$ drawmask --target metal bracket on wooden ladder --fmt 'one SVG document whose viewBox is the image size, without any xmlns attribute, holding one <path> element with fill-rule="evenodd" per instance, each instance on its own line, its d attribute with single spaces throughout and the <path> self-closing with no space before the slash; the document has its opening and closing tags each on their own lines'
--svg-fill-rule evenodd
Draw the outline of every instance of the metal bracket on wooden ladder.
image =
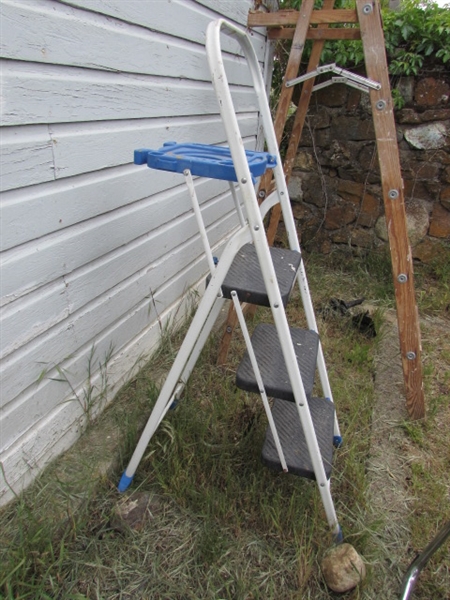
<svg viewBox="0 0 450 600">
<path fill-rule="evenodd" d="M 332 72 L 339 76 L 337 77 L 333 77 L 329 80 L 315 85 L 311 90 L 314 91 L 327 87 L 335 83 L 343 83 L 349 86 L 360 90 L 369 93 L 370 89 L 381 90 L 381 84 L 366 77 L 356 74 L 333 63 L 327 65 L 319 66 L 315 69 L 303 75 L 285 82 L 285 87 L 291 87 L 322 74 Z"/>
</svg>

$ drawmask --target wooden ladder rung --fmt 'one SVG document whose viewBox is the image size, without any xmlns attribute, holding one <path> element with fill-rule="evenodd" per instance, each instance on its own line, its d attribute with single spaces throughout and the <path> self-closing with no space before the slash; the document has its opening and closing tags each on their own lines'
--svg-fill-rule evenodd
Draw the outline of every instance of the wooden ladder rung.
<svg viewBox="0 0 450 600">
<path fill-rule="evenodd" d="M 289 26 L 296 27 L 299 16 L 299 11 L 293 10 L 282 10 L 276 12 L 268 13 L 258 12 L 249 12 L 247 24 L 249 28 L 262 27 L 266 28 L 275 27 L 285 27 Z M 321 10 L 313 10 L 310 19 L 310 24 L 358 23 L 357 11 L 353 9 L 323 9 Z"/>
<path fill-rule="evenodd" d="M 305 39 L 318 40 L 356 40 L 361 39 L 361 34 L 359 28 L 337 28 L 329 29 L 309 28 Z M 268 30 L 268 38 L 271 40 L 289 40 L 294 38 L 294 28 L 281 27 L 279 28 L 273 28 Z"/>
</svg>

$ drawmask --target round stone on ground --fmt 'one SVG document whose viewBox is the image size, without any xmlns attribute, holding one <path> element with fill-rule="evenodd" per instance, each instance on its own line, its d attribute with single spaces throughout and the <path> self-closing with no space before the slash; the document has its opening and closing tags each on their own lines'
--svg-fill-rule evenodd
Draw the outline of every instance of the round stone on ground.
<svg viewBox="0 0 450 600">
<path fill-rule="evenodd" d="M 361 558 L 352 545 L 347 543 L 343 543 L 329 550 L 322 561 L 321 567 L 323 575 L 328 586 L 334 592 L 342 593 L 350 590 L 354 588 L 365 578 L 366 570 L 364 563 Z"/>
</svg>

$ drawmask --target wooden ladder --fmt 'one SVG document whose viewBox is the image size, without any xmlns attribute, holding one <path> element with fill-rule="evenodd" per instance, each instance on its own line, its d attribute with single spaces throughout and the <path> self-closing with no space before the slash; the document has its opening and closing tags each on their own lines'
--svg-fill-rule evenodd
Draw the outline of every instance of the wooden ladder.
<svg viewBox="0 0 450 600">
<path fill-rule="evenodd" d="M 412 257 L 407 232 L 403 185 L 400 164 L 381 17 L 379 0 L 356 0 L 356 10 L 344 9 L 334 9 L 334 0 L 324 0 L 323 9 L 313 10 L 315 0 L 304 0 L 299 11 L 287 10 L 270 13 L 249 12 L 248 27 L 268 27 L 268 37 L 273 40 L 292 39 L 292 44 L 274 123 L 275 134 L 279 145 L 283 134 L 293 93 L 293 87 L 287 87 L 286 82 L 297 78 L 306 39 L 314 40 L 306 73 L 317 70 L 325 41 L 341 39 L 347 40 L 362 39 L 367 78 L 380 84 L 379 89 L 370 89 L 370 96 L 379 161 L 396 299 L 401 356 L 404 379 L 407 411 L 412 419 L 424 418 L 425 412 L 421 355 L 421 339 L 418 313 L 415 296 Z M 303 84 L 283 167 L 286 181 L 290 178 L 314 85 L 315 77 L 310 77 Z M 218 356 L 218 364 L 224 364 L 237 320 L 236 311 L 231 304 Z M 280 219 L 280 210 L 278 205 L 272 210 L 267 232 L 269 244 L 273 244 Z M 263 200 L 272 190 L 272 172 L 268 171 L 261 181 L 258 195 Z M 329 27 L 330 24 L 359 24 L 359 27 Z"/>
</svg>

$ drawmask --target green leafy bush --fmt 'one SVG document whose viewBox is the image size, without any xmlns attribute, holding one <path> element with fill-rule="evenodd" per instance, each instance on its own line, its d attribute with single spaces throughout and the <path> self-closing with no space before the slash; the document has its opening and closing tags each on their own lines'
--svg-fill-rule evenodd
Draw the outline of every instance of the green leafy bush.
<svg viewBox="0 0 450 600">
<path fill-rule="evenodd" d="M 431 0 L 403 0 L 401 10 L 397 12 L 383 10 L 384 33 L 390 72 L 394 75 L 417 75 L 425 63 L 444 64 L 450 61 L 450 3 L 447 8 L 440 7 Z"/>
</svg>

